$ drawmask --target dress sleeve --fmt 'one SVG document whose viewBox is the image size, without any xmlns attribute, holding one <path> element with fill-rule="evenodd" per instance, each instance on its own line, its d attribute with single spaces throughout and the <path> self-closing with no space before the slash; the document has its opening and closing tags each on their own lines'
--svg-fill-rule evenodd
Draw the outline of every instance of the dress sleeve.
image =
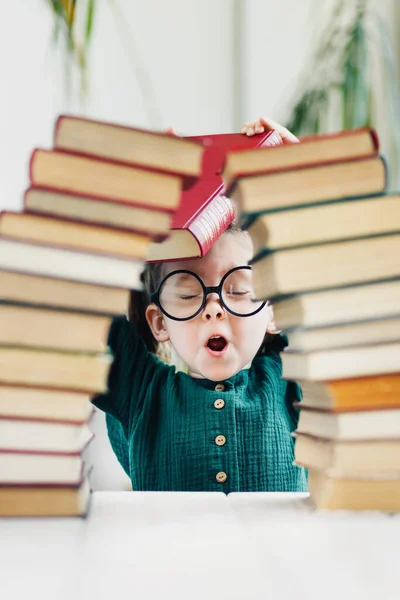
<svg viewBox="0 0 400 600">
<path fill-rule="evenodd" d="M 287 410 L 291 420 L 293 431 L 297 426 L 299 415 L 299 408 L 292 404 L 301 402 L 302 396 L 302 391 L 300 386 L 297 382 L 281 379 L 281 391 L 285 399 Z M 281 371 L 281 353 L 288 345 L 288 337 L 284 334 L 272 334 L 268 350 L 269 355 L 279 363 Z"/>
<path fill-rule="evenodd" d="M 112 354 L 113 360 L 109 372 L 106 392 L 95 396 L 92 401 L 94 405 L 118 420 L 122 425 L 125 432 L 127 434 L 136 402 L 140 396 L 140 383 L 143 379 L 149 360 L 150 354 L 142 340 L 125 316 L 113 319 L 109 332 L 107 343 Z"/>
<path fill-rule="evenodd" d="M 106 423 L 108 436 L 114 452 L 120 464 L 128 476 L 130 476 L 129 457 L 129 450 L 127 436 L 122 424 L 122 423 L 110 414 L 106 414 Z"/>
<path fill-rule="evenodd" d="M 286 381 L 282 380 L 285 386 L 285 401 L 288 413 L 290 417 L 292 424 L 292 430 L 295 430 L 297 427 L 299 416 L 299 408 L 293 404 L 301 402 L 302 397 L 302 393 L 300 385 L 296 382 L 292 381 Z"/>
</svg>

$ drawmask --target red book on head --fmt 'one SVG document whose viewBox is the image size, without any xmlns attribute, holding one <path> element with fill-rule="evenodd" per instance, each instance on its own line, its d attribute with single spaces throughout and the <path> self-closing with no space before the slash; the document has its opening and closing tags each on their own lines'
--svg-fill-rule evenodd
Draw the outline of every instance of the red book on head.
<svg viewBox="0 0 400 600">
<path fill-rule="evenodd" d="M 164 242 L 151 244 L 149 256 L 149 262 L 197 258 L 204 256 L 211 246 L 235 218 L 235 212 L 233 203 L 223 195 L 222 169 L 227 151 L 280 145 L 282 141 L 277 131 L 269 131 L 260 135 L 248 136 L 238 133 L 215 134 L 189 137 L 191 140 L 200 142 L 206 147 L 203 158 L 202 174 L 191 188 L 182 191 L 180 205 L 172 221 L 170 235 Z"/>
</svg>

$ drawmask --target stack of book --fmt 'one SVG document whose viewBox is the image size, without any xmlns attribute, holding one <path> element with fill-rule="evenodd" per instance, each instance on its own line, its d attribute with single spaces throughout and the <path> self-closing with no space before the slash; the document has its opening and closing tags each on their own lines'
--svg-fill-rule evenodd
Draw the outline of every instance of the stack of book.
<svg viewBox="0 0 400 600">
<path fill-rule="evenodd" d="M 283 378 L 300 381 L 303 392 L 295 448 L 295 462 L 309 468 L 309 489 L 316 506 L 323 509 L 369 509 L 400 511 L 400 195 L 387 192 L 386 160 L 378 154 L 379 146 L 376 133 L 368 129 L 357 129 L 336 134 L 305 138 L 302 143 L 265 150 L 229 153 L 226 160 L 223 175 L 228 195 L 237 202 L 243 223 L 252 238 L 256 253 L 252 266 L 256 296 L 273 302 L 276 326 L 289 336 L 289 348 L 282 354 Z"/>
<path fill-rule="evenodd" d="M 90 486 L 84 452 L 92 437 L 89 422 L 93 409 L 90 399 L 95 393 L 105 392 L 111 359 L 106 344 L 112 315 L 127 313 L 130 289 L 141 289 L 140 277 L 150 244 L 155 240 L 166 237 L 170 223 L 179 204 L 182 186 L 194 184 L 201 171 L 203 148 L 199 143 L 171 136 L 72 117 L 63 116 L 56 121 L 54 149 L 33 151 L 31 159 L 29 187 L 22 212 L 2 212 L 0 218 L 0 516 L 68 516 L 86 514 L 89 505 Z"/>
</svg>

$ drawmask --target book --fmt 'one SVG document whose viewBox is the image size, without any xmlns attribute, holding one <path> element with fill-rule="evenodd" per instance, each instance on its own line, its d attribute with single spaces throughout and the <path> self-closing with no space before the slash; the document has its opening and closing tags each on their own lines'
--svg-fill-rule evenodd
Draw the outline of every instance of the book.
<svg viewBox="0 0 400 600">
<path fill-rule="evenodd" d="M 272 300 L 278 297 L 303 292 L 382 280 L 398 277 L 400 273 L 400 234 L 395 234 L 308 246 L 275 251 L 258 258 L 251 262 L 253 274 L 254 290 L 257 299 L 268 299 Z"/>
<path fill-rule="evenodd" d="M 107 381 L 109 369 L 112 360 L 109 354 L 94 355 L 90 354 L 43 350 L 38 348 L 0 347 L 0 383 L 4 385 L 22 385 L 38 387 L 61 389 L 93 394 L 102 393 L 107 389 Z"/>
<path fill-rule="evenodd" d="M 377 283 L 360 285 L 300 294 L 274 302 L 274 319 L 279 329 L 288 329 L 300 326 L 309 327 L 318 327 L 332 325 L 340 323 L 356 322 L 381 317 L 389 317 L 398 315 L 400 304 L 400 279 Z"/>
<path fill-rule="evenodd" d="M 151 131 L 133 127 L 68 115 L 60 115 L 56 122 L 54 132 L 54 149 L 98 157 L 103 159 L 154 168 L 163 171 L 197 177 L 201 171 L 203 148 L 201 144 L 190 138 L 184 138 L 162 132 Z"/>
<path fill-rule="evenodd" d="M 84 467 L 82 459 L 80 455 L 63 455 L 5 451 L 0 450 L 0 486 L 5 485 L 13 485 L 17 486 L 26 485 L 77 485 L 81 482 Z"/>
<path fill-rule="evenodd" d="M 400 373 L 394 373 L 385 375 L 357 378 L 342 379 L 330 381 L 301 381 L 302 397 L 301 406 L 304 407 L 344 411 L 364 408 L 368 409 L 392 407 L 400 407 Z"/>
<path fill-rule="evenodd" d="M 395 193 L 390 195 L 358 199 L 346 202 L 333 203 L 272 213 L 260 214 L 251 222 L 247 228 L 252 239 L 255 255 L 266 249 L 272 250 L 363 237 L 395 232 L 400 230 L 400 195 Z"/>
<path fill-rule="evenodd" d="M 0 486 L 0 517 L 53 517 L 84 516 L 88 513 L 90 498 L 90 485 L 88 479 L 86 477 L 76 486 Z"/>
<path fill-rule="evenodd" d="M 281 356 L 282 360 L 282 378 L 293 380 L 302 380 L 323 381 L 395 373 L 399 371 L 400 359 L 400 343 L 393 342 L 384 344 L 325 350 L 305 353 L 283 352 Z"/>
<path fill-rule="evenodd" d="M 57 454 L 80 454 L 94 436 L 86 423 L 67 423 L 32 421 L 24 419 L 12 419 L 0 418 L 0 451 L 28 452 L 33 452 Z"/>
<path fill-rule="evenodd" d="M 61 192 L 56 189 L 48 189 L 36 187 L 29 187 L 24 194 L 24 211 L 30 213 L 36 213 L 80 221 L 84 221 L 116 228 L 131 230 L 144 233 L 160 239 L 165 237 L 172 221 L 173 212 L 169 209 L 157 209 L 138 206 L 114 199 L 110 200 L 99 197 L 65 192 Z"/>
<path fill-rule="evenodd" d="M 206 202 L 188 221 L 183 224 L 181 228 L 177 227 L 172 229 L 167 239 L 159 243 L 153 242 L 150 246 L 148 257 L 148 262 L 154 262 L 161 261 L 197 258 L 204 256 L 211 246 L 232 222 L 235 217 L 235 209 L 233 204 L 230 199 L 218 193 L 218 190 L 212 198 L 208 198 Z"/>
<path fill-rule="evenodd" d="M 41 215 L 18 212 L 2 211 L 0 215 L 0 235 L 7 238 L 42 244 L 69 249 L 73 249 L 101 254 L 121 256 L 127 258 L 137 258 L 146 259 L 151 240 L 149 235 L 119 230 L 112 228 Z"/>
<path fill-rule="evenodd" d="M 370 345 L 388 342 L 394 342 L 400 339 L 400 316 L 391 318 L 381 319 L 336 325 L 328 327 L 310 328 L 298 328 L 287 332 L 290 350 L 294 352 L 310 352 L 351 346 Z"/>
<path fill-rule="evenodd" d="M 228 152 L 223 168 L 222 175 L 225 186 L 229 187 L 235 177 L 267 171 L 275 171 L 281 169 L 293 169 L 308 166 L 312 166 L 322 162 L 338 162 L 351 159 L 374 156 L 379 151 L 379 141 L 375 130 L 368 128 L 358 128 L 334 133 L 308 136 L 301 138 L 300 144 L 288 144 L 280 146 L 270 153 L 264 150 L 260 153 L 249 150 L 234 150 Z"/>
<path fill-rule="evenodd" d="M 400 511 L 400 478 L 394 475 L 384 478 L 342 478 L 330 476 L 323 471 L 310 468 L 308 478 L 308 485 L 312 501 L 318 509 L 331 510 L 367 510 Z"/>
<path fill-rule="evenodd" d="M 295 463 L 310 469 L 319 469 L 340 475 L 350 475 L 374 472 L 391 472 L 400 473 L 400 438 L 396 439 L 369 440 L 359 441 L 335 441 L 299 433 L 295 439 Z"/>
<path fill-rule="evenodd" d="M 28 274 L 20 272 L 8 271 L 0 269 L 0 302 L 9 302 L 46 307 L 50 307 L 109 315 L 123 314 L 127 312 L 129 301 L 129 290 L 125 289 L 54 278 Z"/>
<path fill-rule="evenodd" d="M 35 149 L 31 155 L 30 166 L 30 183 L 35 187 L 56 189 L 60 191 L 93 196 L 158 209 L 164 209 L 175 210 L 179 204 L 184 178 L 178 174 L 170 174 L 141 167 L 135 167 L 86 156 L 51 150 Z"/>
<path fill-rule="evenodd" d="M 274 131 L 269 131 L 261 135 L 249 136 L 235 133 L 219 134 L 196 136 L 189 138 L 203 144 L 205 148 L 201 175 L 190 189 L 183 190 L 179 207 L 172 220 L 170 233 L 167 240 L 151 244 L 148 262 L 154 262 L 162 260 L 175 260 L 202 257 L 208 250 L 212 244 L 234 219 L 236 215 L 234 204 L 223 194 L 223 184 L 221 174 L 221 170 L 226 153 L 230 148 L 255 148 L 268 147 L 282 143 L 280 136 Z"/>
<path fill-rule="evenodd" d="M 29 387 L 21 385 L 8 385 L 0 383 L 0 417 L 5 418 L 22 418 L 32 420 L 67 422 L 78 423 L 88 421 L 92 414 L 94 409 L 90 399 L 91 397 L 89 393 L 34 387 Z"/>
<path fill-rule="evenodd" d="M 107 351 L 107 336 L 112 321 L 112 317 L 93 314 L 61 311 L 53 308 L 48 309 L 21 305 L 0 303 L 0 345 L 7 346 L 34 346 L 44 349 L 53 349 L 72 352 L 81 352 L 99 354 Z"/>
<path fill-rule="evenodd" d="M 387 187 L 387 175 L 385 159 L 381 156 L 376 156 L 371 158 L 357 159 L 335 163 L 321 163 L 316 166 L 289 170 L 283 170 L 238 177 L 226 191 L 226 195 L 236 202 L 243 218 L 249 213 L 253 213 L 292 208 L 296 207 L 330 202 L 352 197 L 382 194 Z"/>
<path fill-rule="evenodd" d="M 75 281 L 80 281 L 87 284 L 96 284 L 106 286 L 134 289 L 142 289 L 141 275 L 144 263 L 143 259 L 130 259 L 109 255 L 101 255 L 97 253 L 82 252 L 20 240 L 0 237 L 0 269 Z"/>
<path fill-rule="evenodd" d="M 395 439 L 400 440 L 400 408 L 370 410 L 348 411 L 342 412 L 325 411 L 301 407 L 296 434 L 306 434 L 327 439 L 348 441 L 363 440 Z"/>
</svg>

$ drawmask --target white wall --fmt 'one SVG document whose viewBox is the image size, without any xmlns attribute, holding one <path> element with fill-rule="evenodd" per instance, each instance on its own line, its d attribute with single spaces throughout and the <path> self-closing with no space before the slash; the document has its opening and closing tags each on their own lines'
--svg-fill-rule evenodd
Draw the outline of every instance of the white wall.
<svg viewBox="0 0 400 600">
<path fill-rule="evenodd" d="M 242 120 L 250 120 L 260 116 L 267 116 L 284 123 L 296 90 L 299 78 L 302 74 L 306 56 L 313 42 L 316 17 L 320 15 L 321 9 L 326 8 L 331 0 L 324 0 L 318 3 L 313 0 L 243 0 L 243 23 L 242 116 Z M 314 12 L 318 7 L 318 14 Z"/>
</svg>

